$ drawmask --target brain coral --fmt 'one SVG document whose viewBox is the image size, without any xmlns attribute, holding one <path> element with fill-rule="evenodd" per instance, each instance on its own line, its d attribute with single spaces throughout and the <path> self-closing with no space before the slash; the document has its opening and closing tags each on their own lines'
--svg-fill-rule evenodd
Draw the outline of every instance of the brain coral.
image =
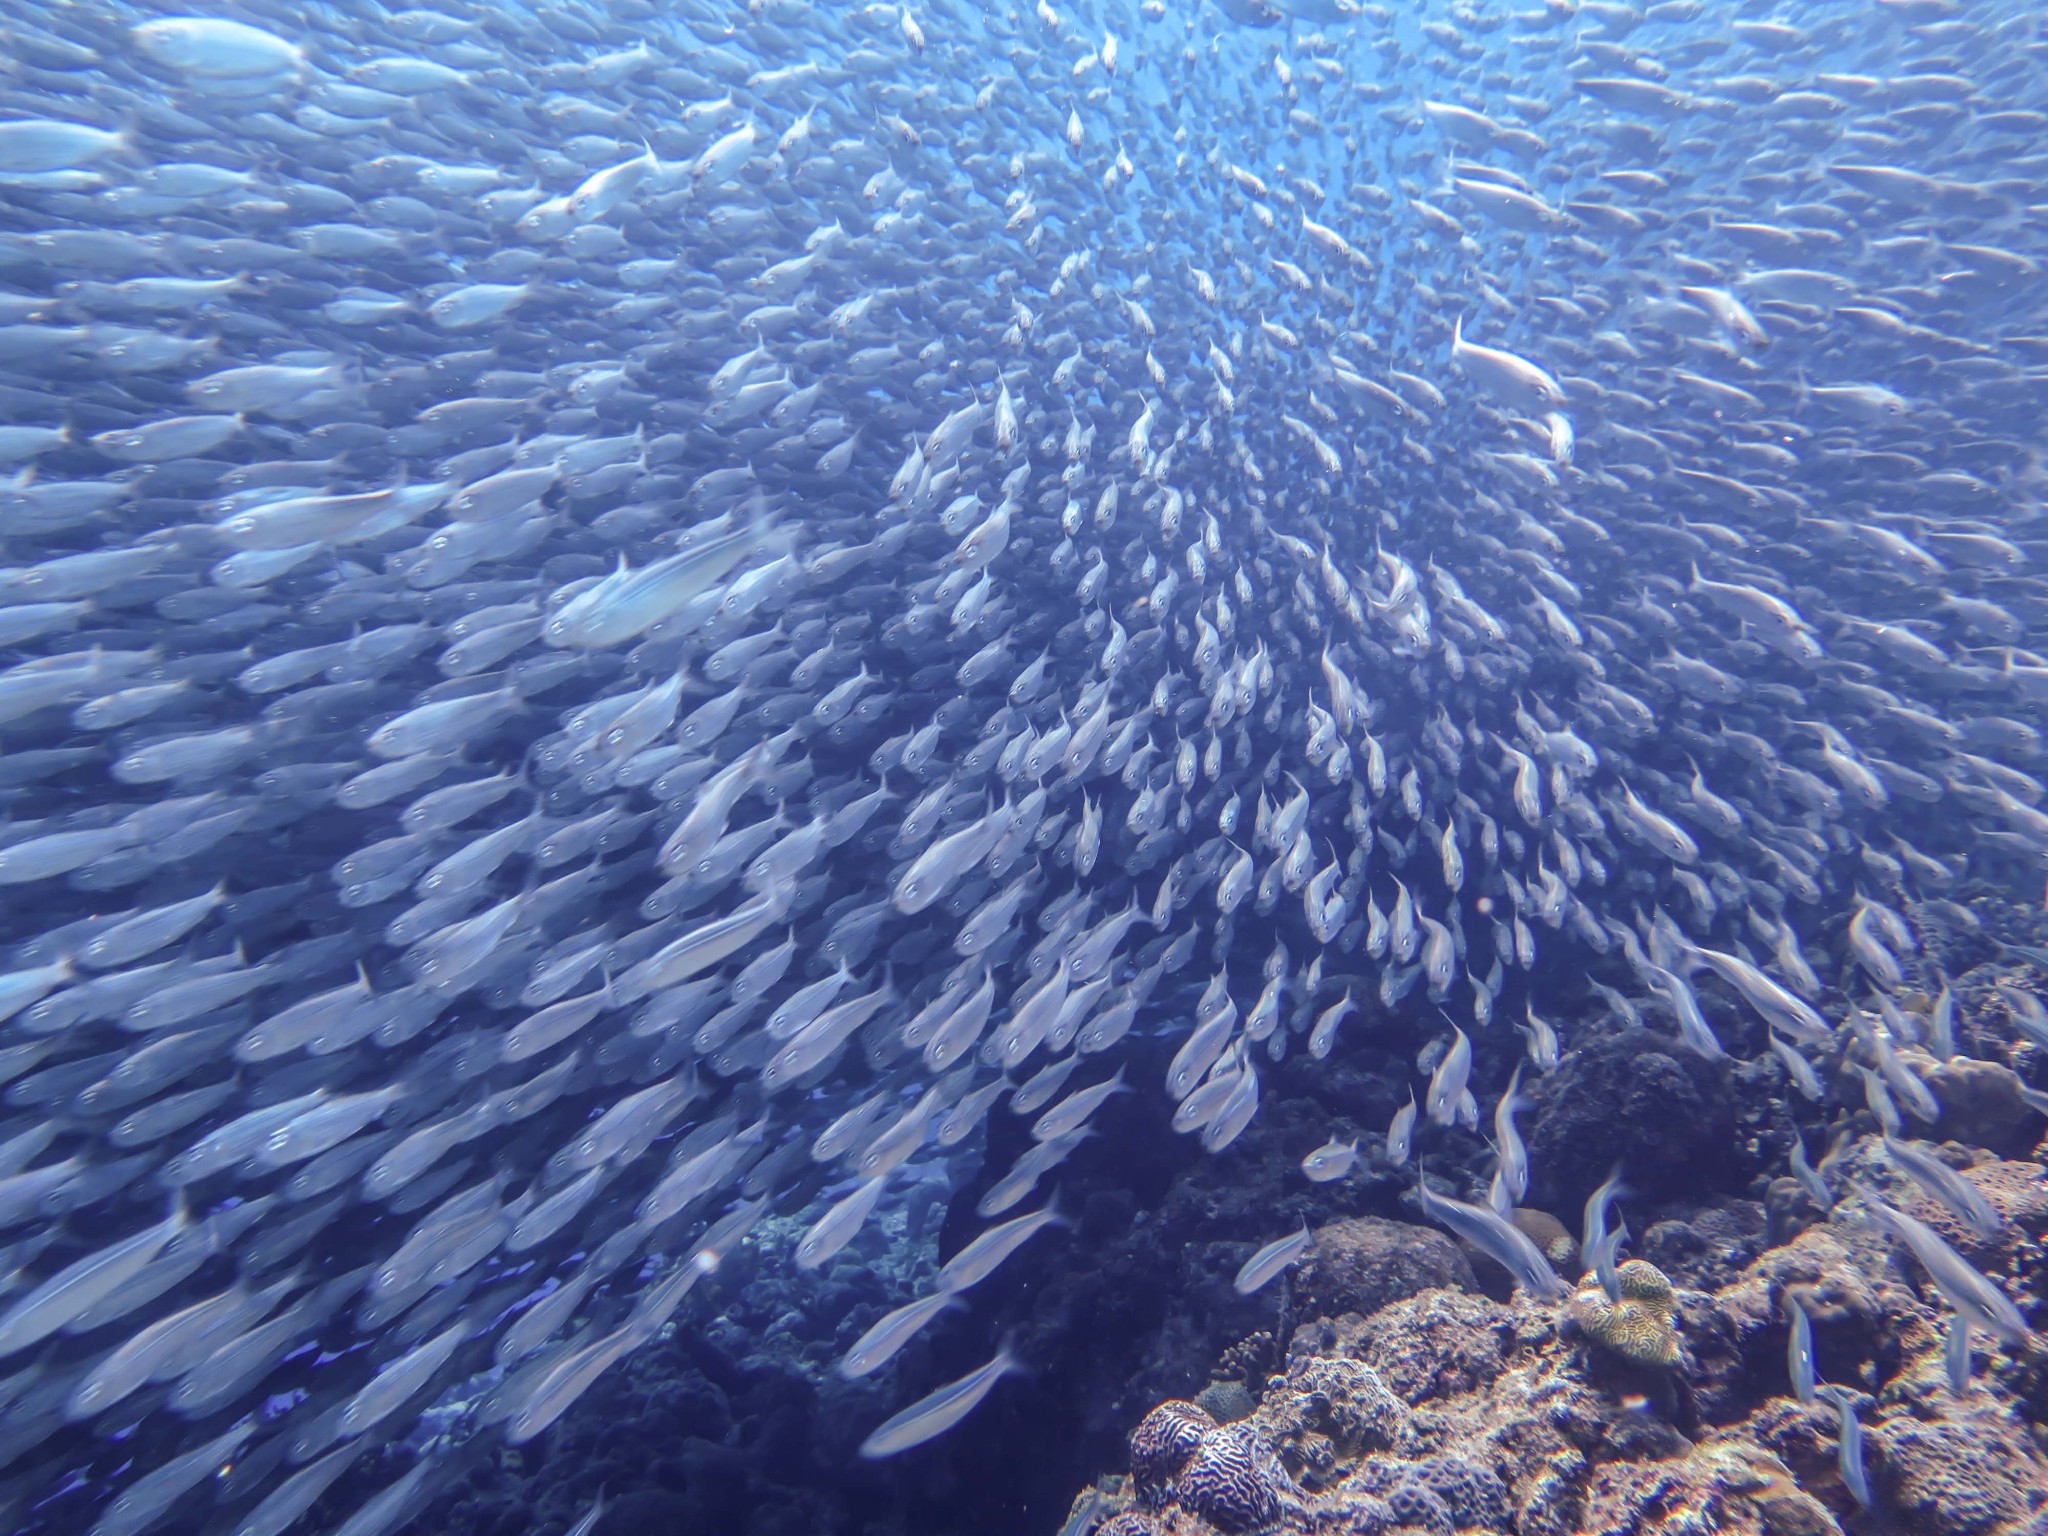
<svg viewBox="0 0 2048 1536">
<path fill-rule="evenodd" d="M 1195 1403 L 1175 1400 L 1162 1403 L 1151 1411 L 1133 1430 L 1128 1439 L 1132 1474 L 1142 1495 L 1153 1498 L 1163 1494 L 1200 1444 L 1204 1435 L 1216 1427 L 1214 1419 Z"/>
<path fill-rule="evenodd" d="M 1278 1489 L 1283 1477 L 1262 1450 L 1255 1432 L 1245 1424 L 1216 1427 L 1204 1435 L 1174 1485 L 1176 1501 L 1224 1532 L 1242 1532 L 1270 1522 L 1279 1512 Z"/>
<path fill-rule="evenodd" d="M 1680 1352 L 1675 1326 L 1677 1303 L 1671 1283 L 1661 1271 L 1642 1260 L 1631 1260 L 1618 1267 L 1620 1301 L 1610 1302 L 1597 1280 L 1589 1280 L 1570 1300 L 1570 1314 L 1581 1330 L 1598 1343 L 1638 1363 L 1668 1368 L 1678 1363 Z"/>
</svg>

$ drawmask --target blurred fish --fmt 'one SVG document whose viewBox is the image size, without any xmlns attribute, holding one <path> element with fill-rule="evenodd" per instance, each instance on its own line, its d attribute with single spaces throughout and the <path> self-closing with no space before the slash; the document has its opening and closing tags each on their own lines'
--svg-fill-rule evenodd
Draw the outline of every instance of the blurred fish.
<svg viewBox="0 0 2048 1536">
<path fill-rule="evenodd" d="M 1306 1255 L 1313 1246 L 1313 1236 L 1305 1224 L 1300 1231 L 1267 1244 L 1246 1260 L 1233 1280 L 1233 1287 L 1240 1294 L 1250 1294 L 1262 1288 Z"/>
<path fill-rule="evenodd" d="M 1856 1407 L 1857 1394 L 1851 1389 L 1830 1384 L 1815 1388 L 1816 1394 L 1826 1399 L 1835 1409 L 1838 1421 L 1838 1468 L 1843 1484 L 1860 1507 L 1868 1510 L 1873 1504 L 1864 1451 L 1864 1435 Z"/>
<path fill-rule="evenodd" d="M 1002 1376 L 1020 1368 L 1005 1348 L 986 1364 L 958 1380 L 940 1388 L 882 1424 L 861 1443 L 860 1454 L 870 1459 L 880 1459 L 899 1454 L 946 1432 L 973 1410 Z"/>
<path fill-rule="evenodd" d="M 2010 1298 L 1992 1281 L 1969 1264 L 1925 1224 L 1889 1206 L 1866 1192 L 1859 1191 L 1863 1204 L 1879 1226 L 1908 1247 L 1956 1313 L 1971 1324 L 2011 1345 L 2028 1347 L 2033 1335 Z"/>
<path fill-rule="evenodd" d="M 1424 1215 L 1446 1227 L 1507 1267 L 1519 1285 L 1539 1300 L 1556 1301 L 1568 1294 L 1570 1289 L 1556 1273 L 1549 1260 L 1525 1233 L 1494 1211 L 1434 1194 L 1421 1179 L 1416 1190 Z"/>
<path fill-rule="evenodd" d="M 1817 1396 L 1817 1380 L 1811 1319 L 1795 1290 L 1788 1287 L 1782 1298 L 1789 1318 L 1788 1341 L 1788 1370 L 1795 1397 L 1802 1403 L 1813 1403 Z"/>
<path fill-rule="evenodd" d="M 1885 1143 L 1886 1152 L 1931 1196 L 1945 1206 L 1977 1237 L 1995 1241 L 2004 1226 L 2003 1219 L 1975 1185 L 1941 1160 L 1927 1146 L 1888 1138 Z"/>
</svg>

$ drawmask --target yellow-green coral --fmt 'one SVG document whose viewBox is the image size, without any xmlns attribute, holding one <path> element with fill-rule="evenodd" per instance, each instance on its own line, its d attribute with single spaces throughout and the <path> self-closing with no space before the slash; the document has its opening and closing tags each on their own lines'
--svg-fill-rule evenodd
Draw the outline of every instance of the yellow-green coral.
<svg viewBox="0 0 2048 1536">
<path fill-rule="evenodd" d="M 1617 1271 L 1621 1300 L 1611 1303 L 1596 1278 L 1589 1275 L 1570 1303 L 1571 1315 L 1581 1330 L 1596 1342 L 1634 1362 L 1668 1368 L 1678 1363 L 1680 1351 L 1675 1325 L 1677 1310 L 1676 1295 L 1668 1278 L 1654 1266 L 1642 1260 L 1628 1260 Z"/>
</svg>

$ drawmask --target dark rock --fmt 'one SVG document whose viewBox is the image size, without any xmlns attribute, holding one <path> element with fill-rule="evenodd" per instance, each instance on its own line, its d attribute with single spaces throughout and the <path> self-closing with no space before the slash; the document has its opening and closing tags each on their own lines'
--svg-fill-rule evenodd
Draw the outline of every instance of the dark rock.
<svg viewBox="0 0 2048 1536">
<path fill-rule="evenodd" d="M 674 1493 L 655 1489 L 641 1489 L 618 1499 L 608 1505 L 605 1513 L 591 1536 L 645 1536 L 650 1533 L 686 1530 L 696 1511 L 688 1500 Z"/>
<path fill-rule="evenodd" d="M 1618 1163 L 1632 1189 L 1645 1198 L 1733 1189 L 1739 1180 L 1734 1102 L 1726 1068 L 1646 1033 L 1633 1031 L 1593 1041 L 1572 1054 L 1531 1093 L 1538 1104 L 1526 1134 L 1533 1177 L 1531 1205 L 1574 1212 Z"/>
<path fill-rule="evenodd" d="M 2022 1081 L 2011 1068 L 1999 1063 L 1960 1056 L 1928 1069 L 1925 1079 L 1943 1111 L 1933 1130 L 1934 1139 L 1958 1141 L 2006 1156 L 2024 1155 L 2040 1133 L 2044 1118 L 2020 1097 Z"/>
<path fill-rule="evenodd" d="M 1781 1246 L 1790 1242 L 1814 1223 L 1825 1220 L 1827 1212 L 1795 1178 L 1785 1176 L 1772 1179 L 1766 1189 L 1764 1202 L 1767 1218 L 1767 1241 L 1772 1246 Z"/>
<path fill-rule="evenodd" d="M 1238 1421 L 1248 1416 L 1257 1406 L 1255 1398 L 1242 1380 L 1218 1380 L 1211 1383 L 1198 1394 L 1195 1401 L 1219 1422 L 1226 1423 Z"/>
<path fill-rule="evenodd" d="M 1365 1215 L 1337 1221 L 1316 1229 L 1313 1251 L 1295 1272 L 1294 1283 L 1304 1314 L 1334 1317 L 1347 1313 L 1370 1315 L 1394 1301 L 1434 1288 L 1477 1290 L 1471 1265 L 1458 1245 L 1441 1231 Z"/>
<path fill-rule="evenodd" d="M 1732 1282 L 1767 1246 L 1767 1226 L 1764 1208 L 1751 1200 L 1722 1200 L 1679 1219 L 1656 1222 L 1645 1232 L 1638 1254 L 1661 1270 L 1677 1285 L 1695 1290 L 1712 1290 Z"/>
</svg>

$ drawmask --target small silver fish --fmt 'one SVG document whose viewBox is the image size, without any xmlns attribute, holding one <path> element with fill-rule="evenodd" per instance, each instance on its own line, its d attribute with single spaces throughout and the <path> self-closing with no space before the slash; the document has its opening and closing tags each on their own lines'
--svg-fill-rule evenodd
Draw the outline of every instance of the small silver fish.
<svg viewBox="0 0 2048 1536">
<path fill-rule="evenodd" d="M 1233 1287 L 1242 1296 L 1256 1292 L 1305 1256 L 1314 1244 L 1313 1235 L 1305 1222 L 1299 1231 L 1265 1245 L 1244 1262 L 1234 1278 Z"/>
<path fill-rule="evenodd" d="M 1952 1314 L 1948 1322 L 1943 1351 L 1945 1371 L 1952 1393 L 1960 1398 L 1970 1391 L 1972 1371 L 1971 1354 L 1971 1328 L 1969 1322 L 1959 1314 Z"/>
<path fill-rule="evenodd" d="M 1455 1121 L 1460 1100 L 1465 1093 L 1471 1066 L 1472 1052 L 1470 1040 L 1461 1029 L 1454 1026 L 1454 1040 L 1433 1072 L 1426 1098 L 1428 1117 L 1435 1124 L 1448 1126 Z"/>
<path fill-rule="evenodd" d="M 1973 1325 L 2015 1347 L 2031 1347 L 2032 1334 L 2014 1303 L 1997 1285 L 1972 1266 L 1925 1224 L 1885 1204 L 1866 1190 L 1856 1190 L 1862 1202 L 1875 1221 L 1910 1250 L 1955 1312 Z"/>
<path fill-rule="evenodd" d="M 1855 1407 L 1857 1394 L 1846 1388 L 1830 1384 L 1819 1387 L 1815 1391 L 1834 1406 L 1838 1420 L 1838 1468 L 1843 1484 L 1860 1507 L 1866 1509 L 1874 1507 L 1865 1458 L 1863 1429 Z"/>
<path fill-rule="evenodd" d="M 1424 1215 L 1455 1233 L 1504 1265 L 1522 1287 L 1539 1300 L 1557 1301 L 1570 1294 L 1570 1287 L 1559 1277 L 1546 1256 L 1526 1234 L 1492 1210 L 1434 1194 L 1420 1177 L 1415 1188 Z"/>
<path fill-rule="evenodd" d="M 1331 1182 L 1344 1178 L 1353 1168 L 1359 1155 L 1358 1139 L 1354 1138 L 1348 1143 L 1340 1142 L 1333 1136 L 1328 1142 L 1305 1155 L 1301 1163 L 1304 1174 L 1311 1180 L 1318 1183 Z"/>
<path fill-rule="evenodd" d="M 896 1455 L 941 1435 L 965 1418 L 986 1396 L 1001 1377 L 1020 1368 L 1006 1345 L 988 1363 L 931 1393 L 884 1422 L 863 1441 L 858 1451 L 866 1459 L 880 1459 Z"/>
<path fill-rule="evenodd" d="M 1405 1165 L 1411 1153 L 1413 1132 L 1419 1110 L 1411 1091 L 1407 1101 L 1395 1112 L 1386 1136 L 1386 1154 L 1390 1163 L 1397 1167 Z"/>
<path fill-rule="evenodd" d="M 1888 1155 L 1896 1162 L 1930 1195 L 1956 1215 L 1973 1234 L 1986 1240 L 1995 1240 L 2005 1226 L 2003 1219 L 1974 1183 L 1939 1159 L 1930 1147 L 1887 1137 L 1884 1144 Z"/>
<path fill-rule="evenodd" d="M 1620 1302 L 1620 1288 L 1615 1263 L 1618 1241 L 1611 1241 L 1606 1221 L 1612 1204 L 1630 1193 L 1623 1184 L 1621 1167 L 1617 1164 L 1606 1180 L 1589 1195 L 1585 1205 L 1582 1226 L 1581 1253 L 1593 1265 L 1610 1302 Z"/>
<path fill-rule="evenodd" d="M 1816 1401 L 1817 1380 L 1811 1319 L 1794 1290 L 1788 1287 L 1782 1299 L 1789 1318 L 1788 1343 L 1788 1373 L 1796 1398 L 1804 1404 Z"/>
<path fill-rule="evenodd" d="M 946 1309 L 961 1304 L 953 1291 L 941 1290 L 892 1310 L 867 1329 L 841 1359 L 836 1368 L 841 1377 L 856 1379 L 872 1374 L 890 1359 L 917 1333 Z"/>
</svg>

